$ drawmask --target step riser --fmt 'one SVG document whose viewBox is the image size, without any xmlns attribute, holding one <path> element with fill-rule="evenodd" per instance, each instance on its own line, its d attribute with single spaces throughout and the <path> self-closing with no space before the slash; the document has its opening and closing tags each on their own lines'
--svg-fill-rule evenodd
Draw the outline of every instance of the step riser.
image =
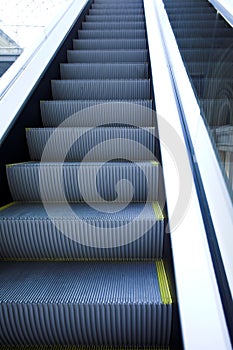
<svg viewBox="0 0 233 350">
<path fill-rule="evenodd" d="M 66 121 L 66 126 L 87 127 L 93 127 L 113 123 L 111 124 L 117 123 L 128 124 L 140 127 L 147 127 L 155 125 L 155 112 L 152 111 L 152 100 L 144 101 L 139 101 L 135 100 L 133 104 L 132 101 L 120 102 L 110 102 L 106 103 L 106 101 L 84 101 L 47 101 L 41 102 L 41 110 L 43 125 L 49 127 L 57 127 L 69 117 L 69 121 Z"/>
<path fill-rule="evenodd" d="M 206 15 L 213 13 L 213 15 L 217 15 L 217 14 L 216 10 L 212 7 L 203 7 L 205 8 L 195 6 L 186 8 L 184 5 L 183 7 L 179 7 L 177 8 L 173 7 L 169 8 L 165 7 L 166 11 L 168 12 L 169 16 L 174 14 L 175 16 L 178 12 L 179 15 L 180 13 L 184 14 L 184 17 L 187 13 L 187 15 L 191 13 L 194 14 L 208 14 Z"/>
<path fill-rule="evenodd" d="M 231 38 L 227 38 L 221 37 L 223 38 L 216 38 L 213 40 L 209 40 L 198 38 L 182 39 L 177 38 L 176 41 L 177 39 L 178 44 L 181 49 L 196 49 L 200 48 L 207 49 L 216 49 L 221 48 L 225 49 L 227 47 L 230 49 L 232 46 L 232 40 Z"/>
<path fill-rule="evenodd" d="M 144 10 L 142 9 L 127 9 L 129 10 L 122 9 L 116 10 L 118 9 L 90 9 L 89 11 L 89 15 L 110 15 L 112 16 L 116 14 L 117 15 L 142 15 L 144 14 Z"/>
<path fill-rule="evenodd" d="M 155 129 L 142 129 L 110 128 L 107 127 L 103 128 L 95 128 L 91 130 L 86 129 L 62 128 L 56 130 L 56 134 L 54 134 L 55 129 L 31 129 L 26 132 L 28 146 L 31 160 L 40 160 L 46 145 L 50 139 L 51 144 L 44 157 L 44 161 L 63 161 L 66 153 L 66 161 L 94 161 L 107 161 L 117 159 L 126 159 L 130 161 L 136 161 L 151 160 L 156 152 L 156 146 Z M 70 148 L 71 140 L 75 140 Z"/>
<path fill-rule="evenodd" d="M 114 50 L 112 51 L 104 50 L 98 51 L 100 50 L 96 50 L 80 51 L 76 50 L 70 51 L 70 49 L 67 53 L 67 57 L 68 63 L 142 63 L 147 62 L 148 58 L 148 54 L 146 50 L 136 50 L 126 51 L 128 50 L 118 51 Z"/>
<path fill-rule="evenodd" d="M 227 63 L 228 65 L 233 59 L 233 52 L 229 51 L 225 52 L 225 51 L 220 49 L 210 50 L 209 49 L 203 50 L 204 49 L 196 50 L 190 50 L 186 49 L 181 51 L 184 59 L 187 63 L 192 62 L 201 62 L 205 63 L 212 62 L 218 62 L 218 65 Z"/>
<path fill-rule="evenodd" d="M 144 79 L 148 78 L 148 64 L 88 64 L 84 64 L 78 63 L 80 64 L 61 64 L 60 66 L 61 78 L 64 79 Z"/>
<path fill-rule="evenodd" d="M 205 79 L 217 77 L 220 78 L 229 78 L 229 72 L 230 72 L 232 68 L 232 64 L 229 62 L 227 62 L 223 64 L 218 64 L 218 62 L 215 62 L 211 63 L 208 62 L 204 63 L 191 63 L 187 64 L 187 68 L 191 76 L 194 75 L 203 75 L 203 78 L 207 78 Z"/>
<path fill-rule="evenodd" d="M 127 39 L 123 41 L 120 39 L 113 40 L 109 39 L 98 40 L 92 39 L 94 40 L 85 39 L 83 39 L 78 40 L 73 40 L 73 49 L 76 50 L 118 50 L 116 49 L 125 50 L 143 50 L 147 49 L 147 44 L 145 39 L 133 39 L 127 40 Z"/>
<path fill-rule="evenodd" d="M 101 345 L 126 346 L 130 344 L 134 346 L 155 346 L 159 343 L 161 347 L 168 345 L 171 328 L 172 304 L 163 304 L 159 289 L 159 285 L 156 269 L 157 265 L 146 263 L 109 263 L 106 268 L 106 263 L 68 263 L 1 263 L 1 270 L 6 271 L 1 273 L 3 301 L 0 305 L 1 344 L 15 344 L 30 345 L 34 344 L 49 345 Z M 12 281 L 18 281 L 18 288 Z"/>
<path fill-rule="evenodd" d="M 162 336 L 154 325 L 158 323 L 156 315 L 161 312 L 160 319 L 161 326 L 170 321 L 169 316 L 171 313 L 171 305 L 158 306 L 154 305 L 124 305 L 110 304 L 104 307 L 98 305 L 66 304 L 59 306 L 55 304 L 42 304 L 38 306 L 37 304 L 22 304 L 18 303 L 13 305 L 9 304 L 4 304 L 0 305 L 0 313 L 1 321 L 0 325 L 3 330 L 1 337 L 6 344 L 10 343 L 13 338 L 15 343 L 24 345 L 29 344 L 59 345 L 57 344 L 76 345 L 88 345 L 95 344 L 100 346 L 104 345 L 113 344 L 116 346 L 126 346 L 129 344 L 136 346 L 141 345 L 141 346 L 161 344 L 168 345 L 168 336 L 165 330 L 166 338 L 166 342 L 161 341 Z M 91 315 L 87 322 L 85 315 Z M 26 323 L 23 315 L 28 315 Z M 127 333 L 124 331 L 127 323 Z M 26 339 L 32 339 L 33 333 L 33 342 Z M 134 319 L 137 314 L 141 316 Z M 148 321 L 148 315 L 150 315 L 150 321 Z M 15 336 L 18 332 L 19 336 Z M 85 341 L 83 340 L 85 333 Z M 45 315 L 47 315 L 45 322 Z"/>
<path fill-rule="evenodd" d="M 89 22 L 110 22 L 114 21 L 121 22 L 129 22 L 144 21 L 144 16 L 143 14 L 139 15 L 132 15 L 134 14 L 127 15 L 123 14 L 115 15 L 106 15 L 101 14 L 97 15 L 86 15 L 86 21 Z"/>
<path fill-rule="evenodd" d="M 104 99 L 108 100 L 121 99 L 146 99 L 146 100 L 150 99 L 150 80 L 140 80 L 136 81 L 131 80 L 127 81 L 85 81 L 67 80 L 65 81 L 52 81 L 52 90 L 53 98 L 57 100 L 88 99 L 92 100 L 97 99 Z"/>
<path fill-rule="evenodd" d="M 173 21 L 174 20 L 185 21 L 183 20 L 190 21 L 198 21 L 203 20 L 201 21 L 213 20 L 213 21 L 217 18 L 216 15 L 217 14 L 208 13 L 204 14 L 200 13 L 183 13 L 183 11 L 181 15 L 180 11 L 177 13 L 170 13 L 170 10 L 168 14 L 169 18 Z"/>
<path fill-rule="evenodd" d="M 219 22 L 212 20 L 208 20 L 202 21 L 204 20 L 190 21 L 185 21 L 173 20 L 172 22 L 171 20 L 172 27 L 177 28 L 175 29 L 183 28 L 184 30 L 190 27 L 193 28 L 202 27 L 211 29 L 214 31 L 220 29 L 225 29 L 223 28 L 229 29 L 229 26 L 223 21 L 219 21 Z"/>
<path fill-rule="evenodd" d="M 195 29 L 197 28 L 190 29 L 192 28 L 181 30 L 183 29 L 177 29 L 173 28 L 175 36 L 177 36 L 180 38 L 196 38 L 194 37 L 202 38 L 206 38 L 206 40 L 210 40 L 211 41 L 219 37 L 223 37 L 227 38 L 228 37 L 232 37 L 233 33 L 233 31 L 228 29 L 221 29 L 214 31 L 216 30 L 209 30 L 208 28 L 204 30 L 202 29 Z"/>
<path fill-rule="evenodd" d="M 105 31 L 97 30 L 79 30 L 78 33 L 78 38 L 81 39 L 143 39 L 146 37 L 145 30 L 118 30 L 108 30 L 106 29 Z"/>
<path fill-rule="evenodd" d="M 107 22 L 103 23 L 99 22 L 83 22 L 82 27 L 83 30 L 106 30 L 106 29 L 110 30 L 114 30 L 118 29 L 121 30 L 123 29 L 130 30 L 134 29 L 139 30 L 144 30 L 145 28 L 145 22 L 119 22 L 115 21 L 113 22 Z"/>
<path fill-rule="evenodd" d="M 93 9 L 100 9 L 106 10 L 111 9 L 115 10 L 116 9 L 122 9 L 122 3 L 113 4 L 109 3 L 102 4 L 98 3 L 93 3 L 91 7 Z M 126 3 L 128 4 L 124 4 L 124 9 L 127 11 L 133 9 L 143 9 L 143 4 L 141 3 L 134 4 Z"/>
<path fill-rule="evenodd" d="M 95 4 L 102 4 L 106 5 L 110 4 L 114 4 L 116 3 L 115 0 L 95 0 Z M 135 6 L 143 4 L 142 3 L 142 1 L 129 0 L 128 2 L 127 0 L 127 4 L 131 4 L 135 5 Z M 119 4 L 125 5 L 125 1 L 124 0 L 120 0 L 116 2 Z"/>
<path fill-rule="evenodd" d="M 208 125 L 213 126 L 233 125 L 233 116 L 232 112 L 233 108 L 233 100 L 227 99 L 219 100 L 209 99 L 211 100 L 205 99 L 207 100 L 201 100 L 200 103 L 201 105 L 207 120 Z"/>
<path fill-rule="evenodd" d="M 10 190 L 14 201 L 41 201 L 41 188 L 44 192 L 43 199 L 47 201 L 62 201 L 66 200 L 72 202 L 83 201 L 83 195 L 88 202 L 96 202 L 106 200 L 121 202 L 129 202 L 132 198 L 132 186 L 134 190 L 133 199 L 134 202 L 157 201 L 161 202 L 161 193 L 163 188 L 161 171 L 159 166 L 154 166 L 149 163 L 135 165 L 117 165 L 113 166 L 105 165 L 101 167 L 98 163 L 87 166 L 83 165 L 78 166 L 65 164 L 65 166 L 52 164 L 49 166 L 43 165 L 39 166 L 12 166 L 7 168 L 7 173 Z M 121 181 L 118 185 L 118 197 L 116 190 L 116 185 L 121 179 L 126 179 L 133 185 L 131 186 Z M 60 185 L 64 181 L 63 187 Z"/>
<path fill-rule="evenodd" d="M 110 221 L 93 220 L 89 221 L 56 219 L 57 228 L 50 219 L 44 220 L 40 219 L 28 220 L 19 220 L 18 221 L 8 220 L 0 221 L 0 230 L 4 233 L 1 238 L 1 244 L 0 259 L 77 259 L 100 260 L 119 259 L 123 260 L 134 259 L 158 259 L 162 257 L 163 247 L 164 221 L 161 220 L 153 223 L 148 220 L 135 220 L 130 224 L 126 221 Z M 103 229 L 113 230 L 118 227 L 114 240 L 109 232 L 109 238 L 102 234 Z M 133 243 L 124 244 L 125 240 L 127 236 L 130 242 L 131 239 Z M 96 248 L 95 246 L 103 247 L 115 245 L 115 247 L 109 248 Z M 86 242 L 86 246 L 77 242 Z M 147 227 L 152 227 L 148 232 Z M 140 236 L 144 231 L 144 236 Z M 142 237 L 137 239 L 135 237 Z"/>
<path fill-rule="evenodd" d="M 214 96 L 215 99 L 221 99 L 225 97 L 227 91 L 227 95 L 229 99 L 233 99 L 232 82 L 232 80 L 220 79 L 207 79 L 197 78 L 193 77 L 192 80 L 198 95 L 201 98 L 211 98 Z"/>
</svg>

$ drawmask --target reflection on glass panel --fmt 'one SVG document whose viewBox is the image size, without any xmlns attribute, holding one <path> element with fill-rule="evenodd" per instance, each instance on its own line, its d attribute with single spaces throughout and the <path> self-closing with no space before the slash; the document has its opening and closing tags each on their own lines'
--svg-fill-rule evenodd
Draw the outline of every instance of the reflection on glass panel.
<svg viewBox="0 0 233 350">
<path fill-rule="evenodd" d="M 233 189 L 233 101 L 233 29 L 216 11 L 211 4 L 203 0 L 195 1 L 193 0 L 182 2 L 182 11 L 175 11 L 171 1 L 165 0 L 165 4 L 169 19 L 175 35 L 179 49 L 198 100 L 202 113 L 207 125 L 218 153 L 218 158 L 221 164 L 229 188 Z"/>
</svg>

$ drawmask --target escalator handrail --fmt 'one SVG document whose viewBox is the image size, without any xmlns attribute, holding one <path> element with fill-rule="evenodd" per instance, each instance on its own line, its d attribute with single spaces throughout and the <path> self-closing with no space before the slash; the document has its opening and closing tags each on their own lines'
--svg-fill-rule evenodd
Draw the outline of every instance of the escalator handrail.
<svg viewBox="0 0 233 350">
<path fill-rule="evenodd" d="M 73 0 L 65 10 L 63 9 L 45 29 L 44 34 L 37 40 L 33 46 L 25 50 L 21 55 L 1 78 L 0 83 L 0 145 L 1 145 L 22 107 L 26 102 L 49 63 L 52 59 L 71 28 L 86 5 L 89 0 Z"/>
<path fill-rule="evenodd" d="M 216 185 L 221 188 L 224 203 L 229 220 L 228 227 L 232 233 L 232 221 L 230 208 L 231 202 L 210 141 L 201 116 L 199 108 L 185 69 L 162 1 L 144 0 L 147 28 L 149 49 L 151 58 L 151 66 L 157 114 L 162 114 L 169 120 L 187 147 L 187 142 L 181 117 L 181 113 L 188 117 L 186 123 L 194 145 L 194 149 L 196 153 L 190 154 L 187 148 L 187 158 L 182 165 L 191 168 L 193 185 L 190 203 L 185 216 L 179 226 L 171 229 L 171 237 L 178 298 L 185 349 L 203 349 L 215 347 L 217 341 L 220 349 L 231 349 L 230 339 L 227 326 L 212 258 L 206 233 L 206 224 L 203 218 L 203 214 L 191 163 L 206 167 L 206 159 L 200 159 L 200 152 L 197 148 L 201 131 L 207 139 L 209 156 L 217 168 L 217 174 L 211 176 L 221 176 L 220 184 Z M 167 197 L 168 216 L 174 211 L 174 185 L 172 165 L 168 160 L 166 147 L 162 144 L 161 149 Z M 223 230 L 225 219 L 221 213 L 217 213 L 219 217 L 215 218 L 214 225 L 218 233 L 227 234 Z M 208 187 L 204 189 L 209 193 L 208 201 L 215 200 L 210 197 L 214 195 Z M 158 118 L 158 126 L 160 137 L 163 132 Z M 193 306 L 188 305 L 188 297 Z M 196 268 L 202 260 L 200 269 Z M 201 178 L 206 175 L 202 171 Z M 182 256 L 186 257 L 182 264 Z M 229 197 L 224 199 L 224 194 Z M 212 209 L 211 215 L 215 215 Z M 192 271 L 192 278 L 189 271 Z M 220 224 L 216 227 L 220 219 Z M 202 320 L 200 321 L 200 311 Z"/>
</svg>

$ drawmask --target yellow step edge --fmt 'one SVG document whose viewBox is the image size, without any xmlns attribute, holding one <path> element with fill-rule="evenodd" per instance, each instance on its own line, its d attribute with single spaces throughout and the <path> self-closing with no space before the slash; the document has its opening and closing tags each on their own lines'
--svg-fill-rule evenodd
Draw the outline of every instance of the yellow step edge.
<svg viewBox="0 0 233 350">
<path fill-rule="evenodd" d="M 161 208 L 160 207 L 160 206 L 158 202 L 152 202 L 152 206 L 156 217 L 158 221 L 159 220 L 164 220 L 164 216 Z"/>
<path fill-rule="evenodd" d="M 150 162 L 153 166 L 157 166 L 161 164 L 157 161 L 150 161 Z"/>
<path fill-rule="evenodd" d="M 24 161 L 26 162 L 22 162 L 16 163 L 6 164 L 6 167 L 9 168 L 14 166 L 26 164 L 31 163 L 36 163 L 33 161 Z"/>
<path fill-rule="evenodd" d="M 10 207 L 16 204 L 18 202 L 13 202 L 9 203 L 1 207 L 0 206 L 0 211 L 2 211 L 9 208 Z"/>
<path fill-rule="evenodd" d="M 171 295 L 169 289 L 168 282 L 165 270 L 164 265 L 162 260 L 158 260 L 155 264 L 156 264 L 157 273 L 158 275 L 158 279 L 160 290 L 161 297 L 163 304 L 172 304 L 172 300 Z"/>
</svg>

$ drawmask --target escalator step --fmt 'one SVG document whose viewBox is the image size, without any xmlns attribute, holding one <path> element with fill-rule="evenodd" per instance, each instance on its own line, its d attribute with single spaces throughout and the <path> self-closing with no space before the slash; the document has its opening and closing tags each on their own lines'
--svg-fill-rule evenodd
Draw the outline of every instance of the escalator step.
<svg viewBox="0 0 233 350">
<path fill-rule="evenodd" d="M 230 99 L 233 99 L 232 81 L 232 79 L 223 79 L 211 78 L 207 79 L 193 76 L 192 79 L 194 85 L 196 90 L 199 97 L 200 98 L 207 98 L 222 99 L 226 97 Z"/>
<path fill-rule="evenodd" d="M 62 262 L 1 262 L 0 277 L 1 281 L 0 292 L 1 301 L 0 312 L 1 340 L 7 344 L 41 344 L 53 345 L 57 344 L 70 345 L 107 345 L 112 344 L 116 346 L 167 346 L 171 330 L 172 304 L 167 280 L 162 262 L 155 263 L 143 262 L 139 263 L 129 262 L 110 263 L 92 262 L 79 263 L 73 262 L 66 263 Z"/>
<path fill-rule="evenodd" d="M 121 22 L 114 21 L 112 22 L 94 22 L 90 21 L 92 22 L 83 22 L 82 25 L 82 29 L 85 30 L 107 30 L 105 29 L 111 30 L 122 29 L 120 30 L 127 29 L 125 30 L 132 29 L 130 30 L 138 29 L 136 30 L 145 29 L 145 23 L 144 21 L 126 22 L 121 21 Z"/>
<path fill-rule="evenodd" d="M 178 20 L 171 20 L 172 27 L 177 29 L 181 28 L 185 29 L 190 27 L 193 28 L 201 27 L 212 29 L 213 31 L 217 29 L 217 30 L 223 28 L 229 28 L 229 25 L 225 22 L 222 20 L 204 20 L 204 22 L 201 18 L 200 20 L 195 20 L 191 21 L 185 20 L 182 21 Z"/>
<path fill-rule="evenodd" d="M 106 63 L 105 64 L 99 63 L 95 63 L 89 64 L 79 63 L 77 64 L 74 63 L 70 64 L 60 64 L 61 79 L 143 79 L 148 78 L 148 63 L 132 63 L 128 64 L 120 63 L 122 64 L 116 63 L 110 63 L 112 64 Z"/>
<path fill-rule="evenodd" d="M 140 29 L 138 30 L 132 30 L 128 29 L 124 30 L 125 29 L 122 29 L 118 30 L 79 30 L 78 33 L 78 38 L 83 39 L 120 39 L 118 38 L 125 39 L 141 39 L 145 38 L 146 35 L 145 30 Z"/>
<path fill-rule="evenodd" d="M 181 21 L 185 20 L 187 21 L 191 21 L 195 20 L 196 21 L 200 20 L 204 21 L 211 20 L 217 20 L 219 17 L 220 16 L 216 13 L 195 13 L 187 12 L 187 13 L 182 11 L 172 12 L 168 11 L 168 17 L 172 20 L 176 20 Z"/>
<path fill-rule="evenodd" d="M 96 22 L 110 22 L 114 21 L 121 22 L 129 22 L 134 21 L 132 22 L 139 21 L 144 21 L 144 14 L 134 14 L 126 15 L 128 14 L 111 15 L 107 15 L 100 14 L 96 15 L 86 15 L 86 21 L 89 22 L 93 21 Z"/>
<path fill-rule="evenodd" d="M 205 38 L 188 38 L 188 39 L 176 37 L 178 44 L 181 49 L 196 49 L 200 48 L 207 49 L 214 49 L 223 48 L 223 49 L 228 47 L 230 49 L 232 46 L 232 38 L 228 38 L 222 37 L 214 38 L 210 40 L 206 40 Z"/>
<path fill-rule="evenodd" d="M 23 346 L 13 345 L 0 346 L 0 350 L 111 350 L 115 349 L 111 346 L 106 347 L 102 346 L 89 346 L 91 347 L 83 346 L 70 346 L 56 345 L 52 346 L 42 345 L 31 345 L 30 348 L 27 346 L 21 345 Z M 148 347 L 150 348 L 144 347 L 134 347 L 130 346 L 132 347 L 125 347 L 125 350 L 170 350 L 170 348 L 168 347 Z"/>
<path fill-rule="evenodd" d="M 233 58 L 233 51 L 226 51 L 221 49 L 217 49 L 213 50 L 207 49 L 203 50 L 202 48 L 198 49 L 185 49 L 181 50 L 182 55 L 185 61 L 194 63 L 195 61 L 200 62 L 218 62 L 224 64 L 227 62 L 232 62 Z"/>
<path fill-rule="evenodd" d="M 198 6 L 194 4 L 193 6 L 186 7 L 186 5 L 176 7 L 175 5 L 170 7 L 165 6 L 166 11 L 171 15 L 181 14 L 184 15 L 183 19 L 185 18 L 186 14 L 200 14 L 204 15 L 207 14 L 207 15 L 211 13 L 215 15 L 216 14 L 217 16 L 217 11 L 211 6 L 208 7 Z"/>
<path fill-rule="evenodd" d="M 67 53 L 68 62 L 71 63 L 143 63 L 148 61 L 148 54 L 147 50 L 68 50 Z"/>
<path fill-rule="evenodd" d="M 123 50 L 127 49 L 128 50 L 144 50 L 147 48 L 147 44 L 146 39 L 125 39 L 123 42 L 122 39 L 113 39 L 115 40 L 109 39 L 74 39 L 73 42 L 73 46 L 74 50 L 116 50 L 118 49 Z"/>
<path fill-rule="evenodd" d="M 201 1 L 185 1 L 187 2 L 181 1 L 171 1 L 173 2 L 166 1 L 165 4 L 166 9 L 174 9 L 174 8 L 178 10 L 176 11 L 180 11 L 180 8 L 183 8 L 193 10 L 191 9 L 197 7 L 200 8 L 209 8 L 213 7 L 207 2 Z"/>
<path fill-rule="evenodd" d="M 162 257 L 164 233 L 164 218 L 158 202 L 144 204 L 136 203 L 125 206 L 121 204 L 97 204 L 93 207 L 86 204 L 57 204 L 47 203 L 45 207 L 41 204 L 35 203 L 14 203 L 6 208 L 0 210 L 0 226 L 1 236 L 0 259 L 32 259 L 36 260 L 40 259 L 87 260 L 102 260 L 119 259 L 123 260 L 136 259 L 157 259 Z"/>
<path fill-rule="evenodd" d="M 95 0 L 95 3 L 98 4 L 105 4 L 116 3 L 116 1 L 114 0 Z M 127 3 L 128 4 L 134 4 L 136 7 L 139 3 L 139 5 L 143 3 L 142 2 L 141 0 L 128 0 Z M 125 5 L 125 1 L 123 0 L 118 0 L 117 3 L 124 5 Z"/>
<path fill-rule="evenodd" d="M 122 3 L 115 2 L 115 3 L 108 2 L 103 4 L 94 2 L 91 6 L 92 9 L 104 9 L 102 10 L 109 9 L 122 9 Z M 143 9 L 143 4 L 142 2 L 138 3 L 130 3 L 126 2 L 128 3 L 124 3 L 124 8 L 127 12 L 128 9 Z"/>
<path fill-rule="evenodd" d="M 81 346 L 57 345 L 30 345 L 30 347 L 26 345 L 0 345 L 0 350 L 113 350 L 117 347 L 107 346 L 93 346 L 95 345 L 89 346 L 85 346 L 79 345 Z M 141 347 L 135 346 L 124 346 L 124 350 L 170 350 L 170 347 L 151 347 L 153 346 L 148 347 L 140 346 Z"/>
<path fill-rule="evenodd" d="M 144 12 L 143 8 L 139 8 L 125 9 L 123 7 L 119 9 L 90 9 L 89 11 L 89 15 L 113 15 L 111 16 L 118 15 L 143 15 L 144 13 Z"/>
<path fill-rule="evenodd" d="M 7 174 L 9 185 L 13 200 L 25 202 L 32 201 L 41 201 L 42 196 L 44 201 L 63 201 L 76 202 L 85 200 L 92 202 L 106 201 L 131 202 L 159 201 L 161 203 L 160 198 L 163 194 L 163 188 L 161 168 L 158 162 L 140 162 L 134 163 L 128 162 L 86 163 L 88 162 L 78 163 L 34 163 L 32 162 L 7 165 Z"/>
<path fill-rule="evenodd" d="M 155 125 L 155 115 L 152 109 L 152 100 L 137 100 L 129 101 L 131 100 L 119 101 L 110 101 L 100 100 L 94 101 L 88 100 L 80 101 L 56 101 L 41 101 L 41 112 L 43 125 L 49 127 L 54 127 L 58 126 L 65 121 L 65 126 L 92 127 L 109 124 L 114 124 L 118 123 L 123 124 L 128 124 L 140 127 L 147 127 Z"/>
<path fill-rule="evenodd" d="M 228 61 L 223 63 L 222 61 L 210 62 L 206 61 L 208 62 L 187 62 L 186 65 L 190 75 L 202 75 L 204 79 L 205 78 L 229 78 L 233 73 L 233 63 Z"/>
<path fill-rule="evenodd" d="M 125 159 L 131 161 L 136 161 L 151 160 L 156 152 L 156 141 L 155 137 L 156 133 L 155 128 L 137 128 L 121 127 L 77 128 L 60 127 L 56 129 L 54 128 L 35 128 L 27 129 L 26 134 L 28 147 L 31 160 L 40 160 L 42 156 L 45 146 L 47 145 L 46 153 L 43 158 L 44 161 L 63 161 L 65 156 L 66 161 L 86 161 L 90 162 L 95 161 L 108 161 L 116 159 Z"/>
<path fill-rule="evenodd" d="M 54 80 L 51 82 L 52 86 L 52 92 L 53 98 L 57 100 L 84 99 L 91 99 L 89 100 L 98 99 L 104 99 L 108 100 L 115 99 L 150 99 L 150 79 L 144 80 L 63 80 L 65 81 Z"/>
<path fill-rule="evenodd" d="M 200 100 L 200 104 L 204 112 L 208 125 L 212 127 L 215 126 L 233 125 L 233 99 L 228 99 L 230 98 L 226 97 L 222 99 L 208 99 Z"/>
<path fill-rule="evenodd" d="M 198 28 L 189 26 L 188 28 L 180 29 L 173 28 L 175 35 L 176 36 L 184 38 L 184 37 L 191 38 L 197 37 L 200 38 L 206 38 L 206 40 L 212 40 L 217 37 L 225 37 L 225 38 L 229 37 L 233 37 L 233 32 L 232 28 L 222 28 L 215 30 L 211 30 L 208 28 L 201 28 L 203 27 Z"/>
</svg>

